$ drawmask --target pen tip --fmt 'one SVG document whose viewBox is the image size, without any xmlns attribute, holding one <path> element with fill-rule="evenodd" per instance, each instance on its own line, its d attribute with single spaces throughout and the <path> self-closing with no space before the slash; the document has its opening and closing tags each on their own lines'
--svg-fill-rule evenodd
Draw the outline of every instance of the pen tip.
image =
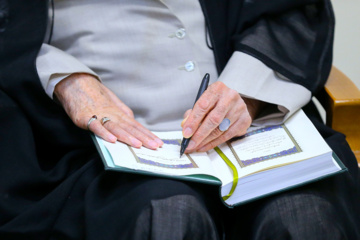
<svg viewBox="0 0 360 240">
<path fill-rule="evenodd" d="M 180 152 L 180 159 L 184 153 L 184 149 L 181 149 Z"/>
</svg>

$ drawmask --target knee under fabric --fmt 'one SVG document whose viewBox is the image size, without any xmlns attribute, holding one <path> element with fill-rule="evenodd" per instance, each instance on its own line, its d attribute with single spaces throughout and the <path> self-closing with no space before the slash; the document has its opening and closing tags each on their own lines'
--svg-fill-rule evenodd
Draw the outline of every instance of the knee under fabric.
<svg viewBox="0 0 360 240">
<path fill-rule="evenodd" d="M 207 240 L 218 239 L 216 228 L 214 222 L 209 213 L 199 201 L 194 196 L 188 195 L 177 195 L 166 199 L 152 200 L 150 205 L 141 212 L 138 219 L 136 221 L 131 239 L 137 240 L 140 239 L 156 239 L 160 240 L 175 239 L 202 239 Z"/>
<path fill-rule="evenodd" d="M 303 193 L 291 194 L 282 195 L 267 203 L 261 210 L 254 223 L 254 239 L 258 240 L 265 239 L 286 239 L 301 240 L 305 239 L 309 240 L 330 239 L 346 239 L 346 232 L 337 212 L 333 205 L 326 199 L 316 193 L 304 191 Z"/>
</svg>

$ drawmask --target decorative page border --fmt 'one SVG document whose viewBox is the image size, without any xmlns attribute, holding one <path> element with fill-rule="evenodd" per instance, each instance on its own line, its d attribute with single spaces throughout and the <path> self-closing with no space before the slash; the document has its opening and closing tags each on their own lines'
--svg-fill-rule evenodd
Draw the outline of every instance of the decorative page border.
<svg viewBox="0 0 360 240">
<path fill-rule="evenodd" d="M 132 148 L 133 147 L 128 146 L 131 152 L 135 158 L 138 163 L 141 164 L 149 165 L 154 166 L 171 169 L 184 169 L 195 168 L 199 168 L 198 166 L 191 157 L 190 155 L 185 153 L 185 156 L 189 159 L 191 163 L 187 164 L 184 164 L 172 165 L 160 163 L 155 161 L 142 158 L 138 157 Z M 181 140 L 179 139 L 162 139 L 163 143 L 165 144 L 169 144 L 181 146 Z"/>
<path fill-rule="evenodd" d="M 284 124 L 280 125 L 271 126 L 255 130 L 245 134 L 240 138 L 243 138 L 257 134 L 264 132 L 271 131 L 276 129 L 283 128 L 294 145 L 294 147 L 275 153 L 268 155 L 246 160 L 241 160 L 233 148 L 230 141 L 226 142 L 241 168 L 247 167 L 248 166 L 254 164 L 272 159 L 278 158 L 284 156 L 302 152 L 302 150 L 295 139 L 287 128 Z"/>
</svg>

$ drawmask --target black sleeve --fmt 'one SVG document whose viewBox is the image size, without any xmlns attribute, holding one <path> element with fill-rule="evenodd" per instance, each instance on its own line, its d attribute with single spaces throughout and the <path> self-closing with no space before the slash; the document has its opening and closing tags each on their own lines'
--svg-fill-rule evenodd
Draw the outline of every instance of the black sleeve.
<svg viewBox="0 0 360 240">
<path fill-rule="evenodd" d="M 199 0 L 202 5 L 219 73 L 222 71 L 234 51 L 240 51 L 251 55 L 260 60 L 275 71 L 283 75 L 289 79 L 304 86 L 313 93 L 320 89 L 326 81 L 331 68 L 332 60 L 332 49 L 334 33 L 334 16 L 330 0 L 273 0 L 269 1 L 259 0 L 215 0 L 209 1 Z"/>
<path fill-rule="evenodd" d="M 302 85 L 314 93 L 323 87 L 328 77 L 331 68 L 332 60 L 332 51 L 334 31 L 334 17 L 330 1 L 309 1 L 305 4 L 300 1 L 293 1 L 289 6 L 289 3 L 280 4 L 281 1 L 265 1 L 271 3 L 265 3 L 258 1 L 245 1 L 240 14 L 244 15 L 253 14 L 247 18 L 242 18 L 242 20 L 236 27 L 241 31 L 232 38 L 232 43 L 235 50 L 241 51 L 251 55 L 259 59 L 268 66 L 293 81 Z M 254 22 L 254 15 L 259 17 Z M 278 8 L 274 2 L 279 2 Z"/>
</svg>

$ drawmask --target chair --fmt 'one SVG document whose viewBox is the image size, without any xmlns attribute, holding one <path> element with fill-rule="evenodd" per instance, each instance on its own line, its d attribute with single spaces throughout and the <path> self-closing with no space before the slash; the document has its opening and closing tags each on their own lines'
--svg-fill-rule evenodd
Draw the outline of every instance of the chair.
<svg viewBox="0 0 360 240">
<path fill-rule="evenodd" d="M 357 159 L 359 165 L 360 167 L 360 91 L 352 81 L 343 73 L 335 67 L 333 67 L 327 82 L 325 86 L 325 90 L 321 102 L 326 112 L 326 124 L 335 130 L 345 134 L 348 142 Z"/>
</svg>

